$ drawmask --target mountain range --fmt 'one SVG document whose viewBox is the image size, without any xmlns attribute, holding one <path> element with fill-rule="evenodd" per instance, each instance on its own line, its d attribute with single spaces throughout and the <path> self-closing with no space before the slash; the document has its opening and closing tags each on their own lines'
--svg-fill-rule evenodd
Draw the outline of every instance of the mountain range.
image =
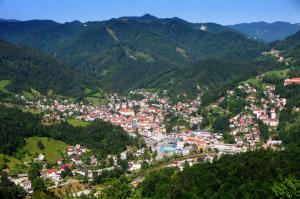
<svg viewBox="0 0 300 199">
<path fill-rule="evenodd" d="M 45 83 L 35 83 L 23 79 L 22 85 L 30 84 L 38 90 L 44 92 L 48 89 L 53 89 L 58 93 L 64 92 L 62 80 L 70 82 L 68 90 L 76 90 L 77 94 L 86 88 L 96 88 L 100 87 L 109 91 L 125 93 L 132 89 L 143 88 L 167 89 L 174 100 L 184 96 L 194 97 L 198 92 L 205 92 L 209 95 L 219 95 L 225 87 L 250 76 L 253 76 L 264 70 L 273 67 L 277 64 L 269 60 L 258 59 L 264 50 L 268 50 L 271 46 L 264 43 L 248 37 L 230 27 L 212 23 L 190 23 L 178 18 L 172 18 L 160 19 L 151 15 L 145 15 L 141 17 L 124 17 L 104 21 L 84 23 L 77 21 L 62 24 L 49 20 L 13 21 L 6 21 L 0 22 L 0 38 L 14 44 L 3 43 L 1 52 L 4 58 L 6 49 L 17 48 L 10 52 L 19 52 L 10 57 L 13 64 L 16 58 L 19 67 L 29 67 L 20 63 L 28 63 L 28 59 L 22 60 L 17 55 L 25 53 L 38 57 L 40 56 L 49 63 L 54 63 L 45 68 L 54 68 L 55 74 L 50 71 L 38 69 L 44 74 L 49 74 L 49 78 L 41 77 L 50 81 Z M 56 77 L 55 73 L 66 77 L 58 77 L 52 81 L 59 85 L 58 87 L 51 83 L 51 78 Z M 26 50 L 18 46 L 27 46 L 38 50 Z M 6 62 L 1 74 L 4 78 L 7 68 Z M 17 74 L 21 70 L 17 69 L 10 74 Z M 19 79 L 10 75 L 12 80 Z M 32 71 L 43 66 L 36 66 Z M 34 73 L 38 78 L 41 73 Z"/>
<path fill-rule="evenodd" d="M 294 34 L 298 31 L 300 30 L 300 25 L 299 23 L 295 24 L 293 24 L 286 22 L 282 22 L 278 21 L 280 22 L 269 23 L 265 22 L 242 23 L 229 26 L 231 28 L 245 34 L 250 37 L 259 40 L 267 42 L 272 42 L 276 40 L 282 40 L 286 38 L 286 37 Z"/>
</svg>

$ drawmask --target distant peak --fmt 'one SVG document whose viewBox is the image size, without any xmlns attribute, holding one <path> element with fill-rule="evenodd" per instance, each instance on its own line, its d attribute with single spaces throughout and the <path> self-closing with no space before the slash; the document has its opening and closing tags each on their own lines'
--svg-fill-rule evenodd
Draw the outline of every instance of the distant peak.
<svg viewBox="0 0 300 199">
<path fill-rule="evenodd" d="M 2 19 L 1 17 L 0 22 L 20 22 L 18 20 L 14 19 Z"/>
<path fill-rule="evenodd" d="M 158 18 L 150 14 L 144 14 L 146 15 L 138 16 L 127 16 L 118 18 L 118 19 L 123 20 L 130 20 L 145 21 L 154 21 L 158 20 Z"/>
<path fill-rule="evenodd" d="M 156 19 L 158 18 L 150 14 L 146 14 L 144 15 L 140 18 L 152 19 Z"/>
</svg>

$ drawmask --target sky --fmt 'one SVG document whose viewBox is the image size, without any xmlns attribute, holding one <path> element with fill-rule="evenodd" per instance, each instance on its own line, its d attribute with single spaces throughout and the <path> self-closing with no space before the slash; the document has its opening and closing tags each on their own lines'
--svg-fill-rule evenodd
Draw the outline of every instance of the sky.
<svg viewBox="0 0 300 199">
<path fill-rule="evenodd" d="M 174 17 L 178 17 L 191 22 L 213 22 L 227 25 L 245 22 L 266 21 L 266 22 L 283 21 L 294 23 L 300 23 L 300 0 L 0 0 L 0 18 L 7 19 L 29 20 L 34 19 L 50 19 L 59 22 L 68 22 L 78 20 L 83 22 L 105 20 L 125 16 L 140 16 L 148 13 L 161 18 Z"/>
</svg>

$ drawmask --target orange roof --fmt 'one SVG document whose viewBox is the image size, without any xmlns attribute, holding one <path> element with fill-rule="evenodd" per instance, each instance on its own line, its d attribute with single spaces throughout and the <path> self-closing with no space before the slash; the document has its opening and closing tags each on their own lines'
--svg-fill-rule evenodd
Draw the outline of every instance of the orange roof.
<svg viewBox="0 0 300 199">
<path fill-rule="evenodd" d="M 56 169 L 50 169 L 46 172 L 48 172 L 48 174 L 56 173 Z"/>
<path fill-rule="evenodd" d="M 118 111 L 120 112 L 133 112 L 133 110 L 131 109 L 127 109 L 123 108 Z"/>
</svg>

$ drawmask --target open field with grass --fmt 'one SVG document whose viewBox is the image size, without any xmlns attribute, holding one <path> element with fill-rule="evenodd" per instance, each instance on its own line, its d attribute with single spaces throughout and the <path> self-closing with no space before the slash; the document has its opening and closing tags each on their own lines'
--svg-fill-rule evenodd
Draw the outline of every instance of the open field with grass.
<svg viewBox="0 0 300 199">
<path fill-rule="evenodd" d="M 277 70 L 268 72 L 264 75 L 268 76 L 275 77 L 279 79 L 282 79 L 287 78 L 287 75 L 290 70 L 291 69 L 287 69 L 283 70 Z"/>
<path fill-rule="evenodd" d="M 25 91 L 22 91 L 22 95 L 27 99 L 30 100 L 34 100 L 35 98 L 33 94 L 29 92 Z"/>
<path fill-rule="evenodd" d="M 18 165 L 16 164 L 22 163 L 17 159 L 15 158 L 4 154 L 0 154 L 0 167 L 1 169 L 4 165 L 11 170 L 12 169 L 16 167 Z"/>
<path fill-rule="evenodd" d="M 23 108 L 22 111 L 25 112 L 29 112 L 33 114 L 39 114 L 43 112 L 39 109 L 33 108 Z"/>
<path fill-rule="evenodd" d="M 6 89 L 5 88 L 12 82 L 9 80 L 0 80 L 0 91 L 6 91 Z"/>
<path fill-rule="evenodd" d="M 89 125 L 90 123 L 91 122 L 87 122 L 82 120 L 72 119 L 68 119 L 67 122 L 71 125 L 75 127 L 85 127 Z"/>
<path fill-rule="evenodd" d="M 97 97 L 87 97 L 84 99 L 91 103 L 95 105 L 101 105 L 106 103 L 107 101 L 108 100 Z"/>
<path fill-rule="evenodd" d="M 61 141 L 55 140 L 50 138 L 42 137 L 31 137 L 26 139 L 25 138 L 26 144 L 22 149 L 26 154 L 24 158 L 23 157 L 23 161 L 29 161 L 36 156 L 41 153 L 45 154 L 46 159 L 49 163 L 53 163 L 58 159 L 62 157 L 62 153 L 67 149 L 67 144 Z M 44 149 L 40 149 L 38 146 L 39 139 L 41 141 L 44 147 Z"/>
<path fill-rule="evenodd" d="M 254 79 L 249 79 L 245 82 L 247 83 L 251 86 L 255 87 L 256 88 L 263 88 L 264 85 L 261 80 L 257 78 L 252 78 Z"/>
</svg>

